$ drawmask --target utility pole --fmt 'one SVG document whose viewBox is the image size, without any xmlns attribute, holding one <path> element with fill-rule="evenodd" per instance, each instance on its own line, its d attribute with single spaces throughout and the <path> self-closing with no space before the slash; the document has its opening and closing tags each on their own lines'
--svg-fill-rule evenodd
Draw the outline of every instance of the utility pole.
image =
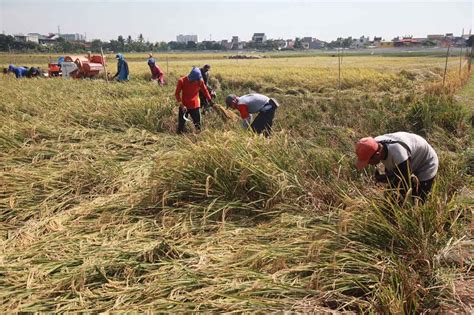
<svg viewBox="0 0 474 315">
<path fill-rule="evenodd" d="M 474 44 L 473 46 L 471 42 L 471 51 L 469 56 L 469 52 L 468 55 L 468 71 L 470 74 L 471 69 L 471 65 L 473 56 L 473 50 Z M 470 28 L 469 35 L 469 39 L 471 39 L 471 30 Z M 469 49 L 468 47 L 466 51 L 468 52 L 468 48 Z"/>
<path fill-rule="evenodd" d="M 443 77 L 443 87 L 445 86 L 445 82 L 447 70 L 448 61 L 450 49 L 450 44 L 448 44 L 446 56 L 445 67 Z"/>
<path fill-rule="evenodd" d="M 60 30 L 60 25 L 57 26 L 58 30 L 58 35 L 59 37 L 61 33 Z"/>
<path fill-rule="evenodd" d="M 462 62 L 462 58 L 463 46 L 461 45 L 460 55 L 459 70 L 459 75 L 461 78 Z M 464 40 L 464 27 L 462 30 L 462 34 L 461 39 Z"/>
</svg>

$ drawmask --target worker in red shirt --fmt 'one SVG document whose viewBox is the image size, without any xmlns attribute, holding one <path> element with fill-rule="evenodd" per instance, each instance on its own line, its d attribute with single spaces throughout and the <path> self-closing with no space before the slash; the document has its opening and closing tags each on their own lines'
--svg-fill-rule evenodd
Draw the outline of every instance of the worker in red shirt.
<svg viewBox="0 0 474 315">
<path fill-rule="evenodd" d="M 157 65 L 155 60 L 152 56 L 152 54 L 149 54 L 149 58 L 147 62 L 151 72 L 151 80 L 154 81 L 158 81 L 158 82 L 162 87 L 164 84 L 164 74 L 160 67 Z"/>
<path fill-rule="evenodd" d="M 230 107 L 238 110 L 242 119 L 242 124 L 245 129 L 249 127 L 255 132 L 259 134 L 263 133 L 266 137 L 270 136 L 273 121 L 276 110 L 279 106 L 277 101 L 264 95 L 256 93 L 245 95 L 239 97 L 233 94 L 228 95 L 225 100 L 228 107 Z M 252 120 L 252 114 L 258 114 L 256 118 Z"/>
<path fill-rule="evenodd" d="M 211 103 L 211 97 L 204 82 L 199 68 L 193 67 L 188 76 L 181 77 L 178 81 L 175 93 L 175 97 L 179 104 L 178 125 L 177 133 L 180 134 L 185 132 L 185 122 L 188 120 L 187 117 L 191 116 L 195 127 L 199 132 L 201 129 L 200 102 L 199 95 L 199 91 L 203 92 L 207 100 Z"/>
</svg>

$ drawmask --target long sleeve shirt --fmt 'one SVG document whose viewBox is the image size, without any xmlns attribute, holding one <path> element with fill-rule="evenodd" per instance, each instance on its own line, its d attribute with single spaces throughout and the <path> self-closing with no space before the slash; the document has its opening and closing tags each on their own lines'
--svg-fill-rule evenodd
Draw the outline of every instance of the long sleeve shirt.
<svg viewBox="0 0 474 315">
<path fill-rule="evenodd" d="M 17 67 L 9 65 L 9 70 L 15 74 L 16 78 L 21 78 L 26 76 L 29 70 L 23 67 Z"/>
<path fill-rule="evenodd" d="M 155 64 L 155 65 L 150 66 L 150 69 L 152 74 L 152 78 L 155 79 L 160 79 L 162 80 L 164 76 L 164 74 L 160 67 Z"/>
<path fill-rule="evenodd" d="M 121 81 L 125 81 L 129 80 L 129 70 L 128 63 L 123 59 L 119 59 L 118 61 L 117 68 L 117 72 L 116 77 L 118 74 L 118 80 Z"/>
<path fill-rule="evenodd" d="M 206 99 L 210 101 L 211 97 L 202 79 L 198 81 L 190 81 L 186 75 L 185 77 L 181 77 L 178 81 L 175 92 L 175 96 L 177 101 L 183 104 L 186 108 L 191 109 L 200 108 L 200 104 L 199 93 L 200 90 L 204 92 Z"/>
<path fill-rule="evenodd" d="M 246 128 L 249 126 L 252 119 L 252 114 L 257 113 L 264 110 L 265 106 L 272 106 L 268 104 L 270 99 L 266 96 L 258 93 L 252 93 L 254 94 L 249 94 L 239 97 L 237 106 L 236 107 L 240 114 L 243 121 L 242 122 L 243 127 Z"/>
</svg>

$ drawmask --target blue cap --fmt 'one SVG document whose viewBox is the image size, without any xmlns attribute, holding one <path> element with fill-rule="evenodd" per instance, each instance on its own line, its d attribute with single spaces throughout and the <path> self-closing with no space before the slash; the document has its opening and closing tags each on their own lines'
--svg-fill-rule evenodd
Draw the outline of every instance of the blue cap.
<svg viewBox="0 0 474 315">
<path fill-rule="evenodd" d="M 202 75 L 200 69 L 196 67 L 193 67 L 193 68 L 189 74 L 188 77 L 189 81 L 198 81 L 202 79 Z"/>
</svg>

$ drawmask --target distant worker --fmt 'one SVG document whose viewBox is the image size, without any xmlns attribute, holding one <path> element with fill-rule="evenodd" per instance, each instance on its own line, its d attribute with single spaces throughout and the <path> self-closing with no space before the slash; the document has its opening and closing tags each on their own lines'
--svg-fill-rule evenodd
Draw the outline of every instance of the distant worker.
<svg viewBox="0 0 474 315">
<path fill-rule="evenodd" d="M 188 114 L 192 119 L 195 127 L 199 132 L 201 129 L 200 102 L 199 95 L 199 91 L 203 91 L 204 94 L 207 101 L 211 101 L 211 97 L 205 85 L 199 68 L 193 67 L 188 76 L 184 76 L 179 79 L 176 87 L 175 94 L 176 99 L 179 104 L 178 124 L 177 133 L 180 134 L 185 132 L 185 122 L 187 121 Z"/>
<path fill-rule="evenodd" d="M 261 94 L 253 93 L 255 94 L 250 94 L 239 97 L 233 94 L 227 96 L 225 101 L 226 101 L 227 106 L 238 110 L 241 116 L 243 127 L 247 129 L 249 126 L 255 132 L 259 134 L 263 133 L 266 137 L 270 136 L 274 117 L 276 110 L 279 106 L 278 102 L 276 100 Z M 257 117 L 252 122 L 252 114 L 256 113 L 258 113 Z"/>
<path fill-rule="evenodd" d="M 161 69 L 156 63 L 155 59 L 153 58 L 152 54 L 149 54 L 149 58 L 147 62 L 151 72 L 151 80 L 154 81 L 158 81 L 158 82 L 162 87 L 164 84 L 164 73 Z"/>
<path fill-rule="evenodd" d="M 205 64 L 200 70 L 203 80 L 212 98 L 215 98 L 216 94 L 209 85 L 209 71 L 212 67 L 208 64 Z M 207 101 L 206 97 L 202 91 L 199 91 L 199 96 L 201 104 L 201 108 L 203 113 L 204 114 L 209 111 L 211 107 L 211 103 Z"/>
<path fill-rule="evenodd" d="M 43 77 L 43 71 L 41 69 L 34 67 L 30 67 L 27 71 L 26 77 L 30 78 L 41 77 L 39 78 Z"/>
<path fill-rule="evenodd" d="M 8 72 L 12 72 L 14 73 L 16 78 L 21 78 L 26 77 L 27 73 L 28 73 L 28 69 L 25 67 L 17 67 L 11 64 L 10 64 L 8 68 Z"/>
<path fill-rule="evenodd" d="M 419 198 L 424 202 L 432 187 L 433 182 L 438 170 L 438 157 L 435 151 L 424 138 L 413 133 L 401 132 L 396 132 L 379 136 L 374 138 L 370 137 L 360 139 L 357 143 L 355 149 L 357 157 L 356 167 L 360 170 L 369 165 L 376 165 L 381 162 L 385 167 L 385 175 L 381 174 L 377 168 L 374 176 L 378 182 L 389 182 L 393 188 L 397 187 L 404 199 L 410 188 L 412 189 L 412 195 Z"/>
<path fill-rule="evenodd" d="M 118 60 L 117 65 L 117 72 L 112 78 L 112 80 L 116 78 L 118 75 L 118 80 L 119 82 L 128 81 L 129 79 L 129 69 L 128 64 L 123 55 L 119 53 L 119 54 L 116 55 L 116 59 Z"/>
</svg>

